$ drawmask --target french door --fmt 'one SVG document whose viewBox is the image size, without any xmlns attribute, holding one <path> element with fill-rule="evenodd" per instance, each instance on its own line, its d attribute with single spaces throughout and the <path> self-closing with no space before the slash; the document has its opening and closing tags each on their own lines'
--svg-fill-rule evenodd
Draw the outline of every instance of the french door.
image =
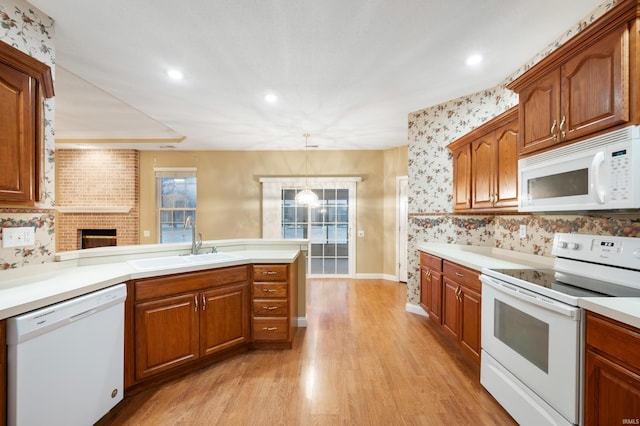
<svg viewBox="0 0 640 426">
<path fill-rule="evenodd" d="M 307 274 L 319 277 L 328 276 L 353 276 L 355 272 L 355 242 L 352 231 L 355 221 L 355 196 L 356 178 L 341 179 L 308 179 L 309 186 L 318 196 L 319 202 L 315 207 L 295 203 L 295 196 L 301 189 L 301 182 L 275 178 L 261 178 L 263 185 L 263 238 L 308 239 L 307 262 Z"/>
</svg>

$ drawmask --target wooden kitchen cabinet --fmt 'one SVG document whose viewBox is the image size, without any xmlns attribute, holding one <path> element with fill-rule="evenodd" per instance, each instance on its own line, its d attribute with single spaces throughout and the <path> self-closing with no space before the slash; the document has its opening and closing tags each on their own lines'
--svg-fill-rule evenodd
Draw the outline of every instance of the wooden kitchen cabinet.
<svg viewBox="0 0 640 426">
<path fill-rule="evenodd" d="M 443 263 L 443 285 L 442 324 L 444 328 L 459 344 L 463 351 L 475 362 L 479 365 L 480 359 L 481 342 L 480 338 L 481 332 L 481 285 L 478 272 L 446 260 Z"/>
<path fill-rule="evenodd" d="M 434 322 L 442 324 L 442 259 L 438 257 L 424 252 L 420 252 L 420 265 L 421 277 L 420 281 L 421 289 L 421 293 L 420 304 Z"/>
<path fill-rule="evenodd" d="M 0 43 L 0 102 L 2 109 L 0 116 L 0 147 L 2 151 L 0 158 L 0 205 L 15 206 L 33 206 L 39 199 L 39 185 L 42 173 L 43 156 L 44 120 L 43 102 L 54 95 L 51 71 L 49 67 L 6 43 Z"/>
<path fill-rule="evenodd" d="M 640 329 L 616 321 L 591 312 L 587 312 L 586 319 L 586 342 L 584 390 L 584 425 L 637 424 L 640 418 L 640 360 L 637 356 L 640 352 Z"/>
<path fill-rule="evenodd" d="M 135 375 L 131 382 L 137 382 L 177 368 L 191 364 L 197 360 L 232 349 L 245 346 L 250 342 L 249 313 L 249 278 L 248 267 L 240 266 L 213 270 L 142 279 L 134 282 L 134 307 L 133 336 Z"/>
<path fill-rule="evenodd" d="M 615 14 L 609 14 L 595 23 L 544 59 L 508 86 L 519 94 L 519 124 L 518 155 L 524 156 L 576 141 L 630 121 L 630 79 L 636 78 L 637 68 L 630 66 L 630 61 L 636 60 L 630 50 L 629 23 L 632 15 L 625 15 L 612 23 Z"/>
<path fill-rule="evenodd" d="M 259 348 L 291 348 L 293 339 L 296 329 L 297 312 L 296 307 L 297 293 L 295 284 L 297 271 L 294 265 L 282 264 L 258 264 L 253 266 L 253 280 L 251 294 L 252 313 L 251 317 L 252 329 L 252 346 Z"/>
<path fill-rule="evenodd" d="M 518 198 L 517 170 L 518 108 L 514 107 L 447 146 L 452 151 L 454 174 L 454 211 L 461 211 L 489 210 L 494 211 L 516 210 Z"/>
</svg>

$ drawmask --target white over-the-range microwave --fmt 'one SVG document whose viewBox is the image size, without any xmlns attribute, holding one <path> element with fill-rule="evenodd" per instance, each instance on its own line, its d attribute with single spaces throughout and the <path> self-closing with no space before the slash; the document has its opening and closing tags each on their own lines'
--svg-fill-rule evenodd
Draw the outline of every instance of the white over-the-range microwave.
<svg viewBox="0 0 640 426">
<path fill-rule="evenodd" d="M 612 132 L 525 158 L 518 161 L 519 194 L 519 212 L 539 212 L 640 209 L 640 126 L 630 126 Z"/>
</svg>

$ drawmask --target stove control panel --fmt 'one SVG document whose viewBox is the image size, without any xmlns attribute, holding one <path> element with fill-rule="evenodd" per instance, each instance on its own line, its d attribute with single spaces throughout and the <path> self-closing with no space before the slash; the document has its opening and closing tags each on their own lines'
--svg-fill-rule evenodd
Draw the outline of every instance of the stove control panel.
<svg viewBox="0 0 640 426">
<path fill-rule="evenodd" d="M 640 270 L 640 238 L 626 237 L 616 237 L 581 234 L 556 233 L 554 238 L 552 254 L 558 257 L 602 264 Z"/>
</svg>

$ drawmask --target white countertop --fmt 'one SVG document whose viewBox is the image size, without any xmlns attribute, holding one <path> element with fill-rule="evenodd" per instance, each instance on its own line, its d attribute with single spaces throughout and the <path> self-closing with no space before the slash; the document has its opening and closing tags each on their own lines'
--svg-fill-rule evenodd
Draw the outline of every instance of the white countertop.
<svg viewBox="0 0 640 426">
<path fill-rule="evenodd" d="M 423 243 L 418 245 L 418 250 L 423 251 L 479 271 L 484 267 L 493 269 L 524 268 L 552 268 L 554 258 L 523 253 L 491 247 L 437 243 Z M 583 308 L 632 326 L 640 328 L 640 298 L 626 297 L 589 297 L 579 299 L 578 305 Z"/>
<path fill-rule="evenodd" d="M 552 268 L 554 261 L 554 257 L 541 256 L 493 247 L 438 243 L 425 243 L 418 244 L 418 250 L 429 253 L 442 258 L 476 270 L 481 271 L 483 267 L 497 269 Z"/>
<path fill-rule="evenodd" d="M 287 242 L 254 240 L 230 240 L 223 242 L 215 242 L 215 246 L 233 254 L 236 259 L 228 261 L 212 263 L 193 263 L 170 268 L 140 271 L 126 263 L 127 259 L 158 257 L 182 254 L 186 245 L 164 245 L 163 251 L 155 247 L 145 252 L 151 246 L 129 246 L 62 253 L 58 258 L 59 261 L 0 272 L 0 319 L 4 319 L 133 279 L 256 263 L 292 263 L 299 257 L 301 244 L 306 246 L 306 242 L 302 241 Z M 168 253 L 169 248 L 174 251 Z"/>
<path fill-rule="evenodd" d="M 628 297 L 591 297 L 589 298 L 581 298 L 578 303 L 580 307 L 640 329 L 640 298 Z"/>
</svg>

